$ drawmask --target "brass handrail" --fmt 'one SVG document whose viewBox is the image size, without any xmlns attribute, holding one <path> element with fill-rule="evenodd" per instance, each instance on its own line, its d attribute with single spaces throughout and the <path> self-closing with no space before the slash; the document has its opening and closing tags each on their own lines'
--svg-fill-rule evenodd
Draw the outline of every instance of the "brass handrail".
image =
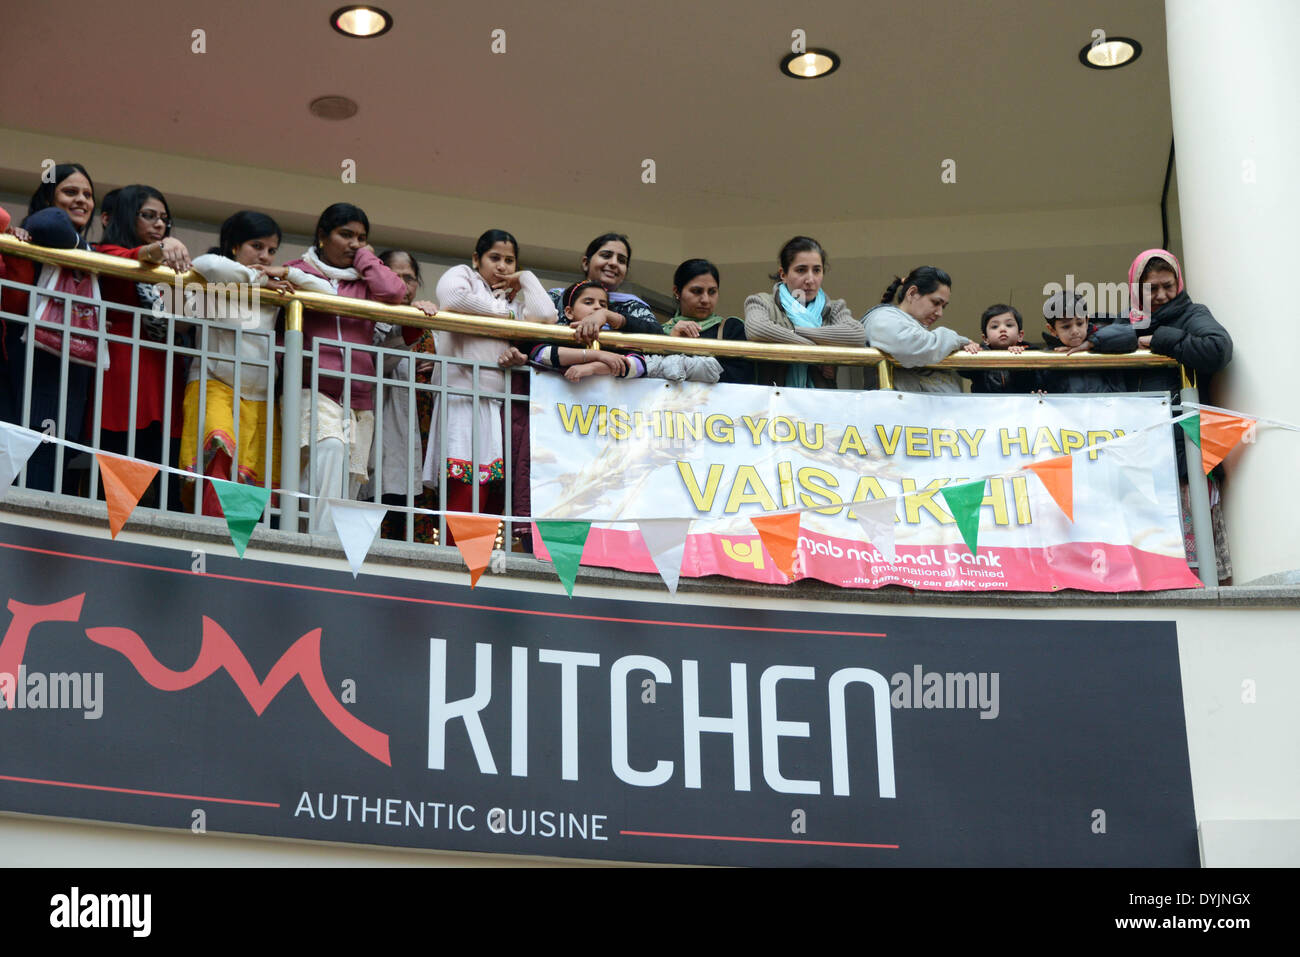
<svg viewBox="0 0 1300 957">
<path fill-rule="evenodd" d="M 500 339 L 576 343 L 574 332 L 569 326 L 532 323 L 439 311 L 433 318 L 415 308 L 305 291 L 286 294 L 259 287 L 259 299 L 280 306 L 299 301 L 305 309 L 426 329 L 450 331 Z M 703 339 L 611 332 L 603 332 L 598 341 L 601 346 L 644 352 L 742 358 L 757 361 L 854 366 L 877 366 L 899 363 L 886 353 L 872 347 L 840 347 Z M 1030 351 L 1014 357 L 1006 352 L 955 353 L 925 368 L 954 370 L 997 369 L 1084 368 L 1177 367 L 1175 359 L 1141 350 L 1125 354 L 1080 353 L 1070 356 L 1046 351 Z M 192 270 L 179 274 L 168 268 L 83 250 L 50 248 L 27 243 L 0 233 L 0 252 L 54 265 L 70 267 L 138 282 L 208 285 L 205 278 Z"/>
</svg>

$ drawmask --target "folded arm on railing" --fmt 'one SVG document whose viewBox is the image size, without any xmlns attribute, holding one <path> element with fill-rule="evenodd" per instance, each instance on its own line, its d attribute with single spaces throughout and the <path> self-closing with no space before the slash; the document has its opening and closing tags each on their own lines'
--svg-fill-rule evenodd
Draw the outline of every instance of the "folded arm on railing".
<svg viewBox="0 0 1300 957">
<path fill-rule="evenodd" d="M 263 302 L 287 306 L 298 302 L 299 307 L 285 310 L 291 328 L 301 308 L 426 329 L 444 330 L 502 339 L 573 343 L 577 341 L 570 326 L 533 323 L 441 312 L 432 317 L 412 307 L 390 305 L 306 290 L 286 294 L 259 287 L 258 294 Z M 765 361 L 854 366 L 883 365 L 895 362 L 887 353 L 870 347 L 798 345 L 602 332 L 598 345 L 633 351 L 740 358 Z M 974 354 L 959 351 L 928 367 L 957 370 L 1069 368 L 1101 369 L 1179 365 L 1175 359 L 1143 350 L 1121 354 L 1080 353 L 1068 356 L 1052 352 L 1028 351 L 1017 355 L 993 350 Z M 207 285 L 207 280 L 194 269 L 180 275 L 165 267 L 151 266 L 93 252 L 37 246 L 0 234 L 0 252 L 37 261 L 76 268 L 135 281 L 185 285 Z"/>
</svg>

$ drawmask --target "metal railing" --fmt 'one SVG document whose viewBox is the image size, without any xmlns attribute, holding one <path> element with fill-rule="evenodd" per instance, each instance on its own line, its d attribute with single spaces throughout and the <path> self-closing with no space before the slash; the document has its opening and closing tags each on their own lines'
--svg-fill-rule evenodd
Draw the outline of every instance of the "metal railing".
<svg viewBox="0 0 1300 957">
<path fill-rule="evenodd" d="M 147 309 L 53 292 L 2 279 L 0 287 L 53 298 L 97 304 L 103 330 L 108 312 L 132 315 L 131 335 L 78 330 L 75 334 L 131 346 L 130 422 L 136 421 L 138 364 L 142 352 L 164 353 L 163 466 L 168 463 L 178 359 L 199 364 L 197 469 L 203 471 L 203 429 L 209 362 L 233 363 L 235 397 L 239 396 L 241 369 L 246 363 L 266 373 L 268 394 L 265 484 L 272 485 L 275 423 L 279 419 L 279 506 L 268 510 L 262 522 L 299 530 L 299 494 L 302 490 L 302 396 L 311 397 L 306 465 L 309 490 L 320 488 L 315 444 L 321 345 L 343 349 L 343 371 L 328 375 L 343 382 L 344 417 L 352 415 L 350 397 L 358 388 L 374 395 L 373 502 L 382 502 L 384 398 L 393 389 L 406 392 L 408 452 L 420 446 L 415 411 L 419 394 L 435 397 L 441 437 L 446 437 L 449 402 L 462 398 L 475 410 L 481 402 L 501 403 L 506 521 L 502 540 L 510 543 L 516 516 L 512 510 L 513 472 L 511 429 L 513 404 L 527 398 L 510 390 L 510 377 L 520 372 L 453 357 L 316 339 L 307 353 L 303 345 L 303 313 L 307 310 L 429 330 L 441 330 L 504 340 L 573 344 L 578 342 L 571 327 L 441 312 L 431 317 L 414 308 L 304 291 L 289 294 L 258 288 L 259 303 L 284 307 L 282 344 L 269 343 L 265 362 L 240 358 L 243 337 L 269 335 L 202 318 L 167 314 L 168 341 L 156 343 L 140 336 Z M 895 359 L 871 347 L 828 347 L 602 332 L 592 347 L 663 354 L 703 355 L 766 362 L 875 367 L 880 388 L 893 388 Z M 956 353 L 924 368 L 958 371 L 1001 369 L 1125 369 L 1179 366 L 1174 359 L 1142 350 L 1132 353 L 1063 355 L 1035 350 L 1012 356 L 1006 352 Z M 41 247 L 0 234 L 0 253 L 131 281 L 182 289 L 209 284 L 202 276 L 92 252 Z M 1190 469 L 1192 515 L 1200 577 L 1207 586 L 1217 585 L 1207 488 L 1196 469 Z M 419 381 L 412 361 L 402 379 L 384 372 L 385 359 L 402 358 L 434 362 L 437 381 Z M 91 446 L 100 449 L 104 369 L 93 369 Z M 61 398 L 56 426 L 64 437 L 67 424 L 66 391 L 72 374 L 66 351 L 60 361 Z M 352 373 L 351 354 L 360 348 L 376 356 L 376 373 L 368 376 Z M 27 348 L 24 356 L 26 387 L 21 422 L 29 424 L 34 349 Z M 233 355 L 213 352 L 208 343 L 214 329 L 234 333 Z M 447 503 L 446 457 L 441 448 L 431 457 L 438 470 L 438 502 Z M 480 428 L 476 414 L 471 427 L 471 477 L 478 478 Z M 478 387 L 484 371 L 505 371 L 506 388 L 500 391 Z M 472 388 L 447 385 L 449 365 L 469 368 Z M 176 478 L 163 469 L 157 506 L 167 507 Z M 1182 369 L 1182 401 L 1199 401 L 1194 377 Z M 4 314 L 5 323 L 56 328 L 36 318 Z M 400 491 L 409 511 L 420 491 L 410 484 Z M 90 462 L 89 495 L 98 495 L 97 467 Z M 64 451 L 56 446 L 55 477 L 64 473 Z M 471 480 L 473 509 L 481 507 L 479 482 Z M 129 432 L 123 453 L 135 457 L 136 436 Z M 176 338 L 180 328 L 194 329 L 194 344 Z M 1187 439 L 1188 461 L 1198 461 L 1200 451 Z M 236 442 L 240 431 L 240 402 L 234 402 Z M 412 541 L 414 521 L 407 519 L 405 538 Z M 309 358 L 310 378 L 303 383 L 304 357 Z M 277 367 L 282 406 L 276 410 Z M 439 520 L 440 541 L 446 541 L 445 521 Z M 189 509 L 200 512 L 198 493 Z"/>
</svg>

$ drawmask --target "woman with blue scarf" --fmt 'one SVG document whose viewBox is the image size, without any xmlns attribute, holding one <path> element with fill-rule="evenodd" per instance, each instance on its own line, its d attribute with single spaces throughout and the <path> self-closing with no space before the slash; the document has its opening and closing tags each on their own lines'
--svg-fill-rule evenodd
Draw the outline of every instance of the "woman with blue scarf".
<svg viewBox="0 0 1300 957">
<path fill-rule="evenodd" d="M 745 333 L 750 341 L 843 347 L 863 347 L 866 341 L 865 331 L 843 299 L 829 301 L 822 286 L 826 263 L 825 253 L 817 240 L 797 235 L 784 245 L 780 253 L 780 270 L 772 278 L 777 281 L 771 293 L 749 295 L 744 304 Z M 759 381 L 763 384 L 801 387 L 836 388 L 836 370 L 834 366 L 768 363 L 760 366 Z"/>
</svg>

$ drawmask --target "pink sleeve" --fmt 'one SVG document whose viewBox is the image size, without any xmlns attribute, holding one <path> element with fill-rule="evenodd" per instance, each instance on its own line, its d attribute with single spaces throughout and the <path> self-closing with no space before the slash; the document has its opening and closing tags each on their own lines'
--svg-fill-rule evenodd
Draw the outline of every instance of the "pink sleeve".
<svg viewBox="0 0 1300 957">
<path fill-rule="evenodd" d="M 371 300 L 401 305 L 406 296 L 406 286 L 402 279 L 380 261 L 377 255 L 369 249 L 363 248 L 356 253 L 353 265 L 366 285 Z"/>
<path fill-rule="evenodd" d="M 481 285 L 473 282 L 469 266 L 458 266 L 448 269 L 439 279 L 434 293 L 439 309 L 455 313 L 493 317 L 508 317 L 511 311 L 509 305 L 502 300 L 484 293 Z"/>
</svg>

